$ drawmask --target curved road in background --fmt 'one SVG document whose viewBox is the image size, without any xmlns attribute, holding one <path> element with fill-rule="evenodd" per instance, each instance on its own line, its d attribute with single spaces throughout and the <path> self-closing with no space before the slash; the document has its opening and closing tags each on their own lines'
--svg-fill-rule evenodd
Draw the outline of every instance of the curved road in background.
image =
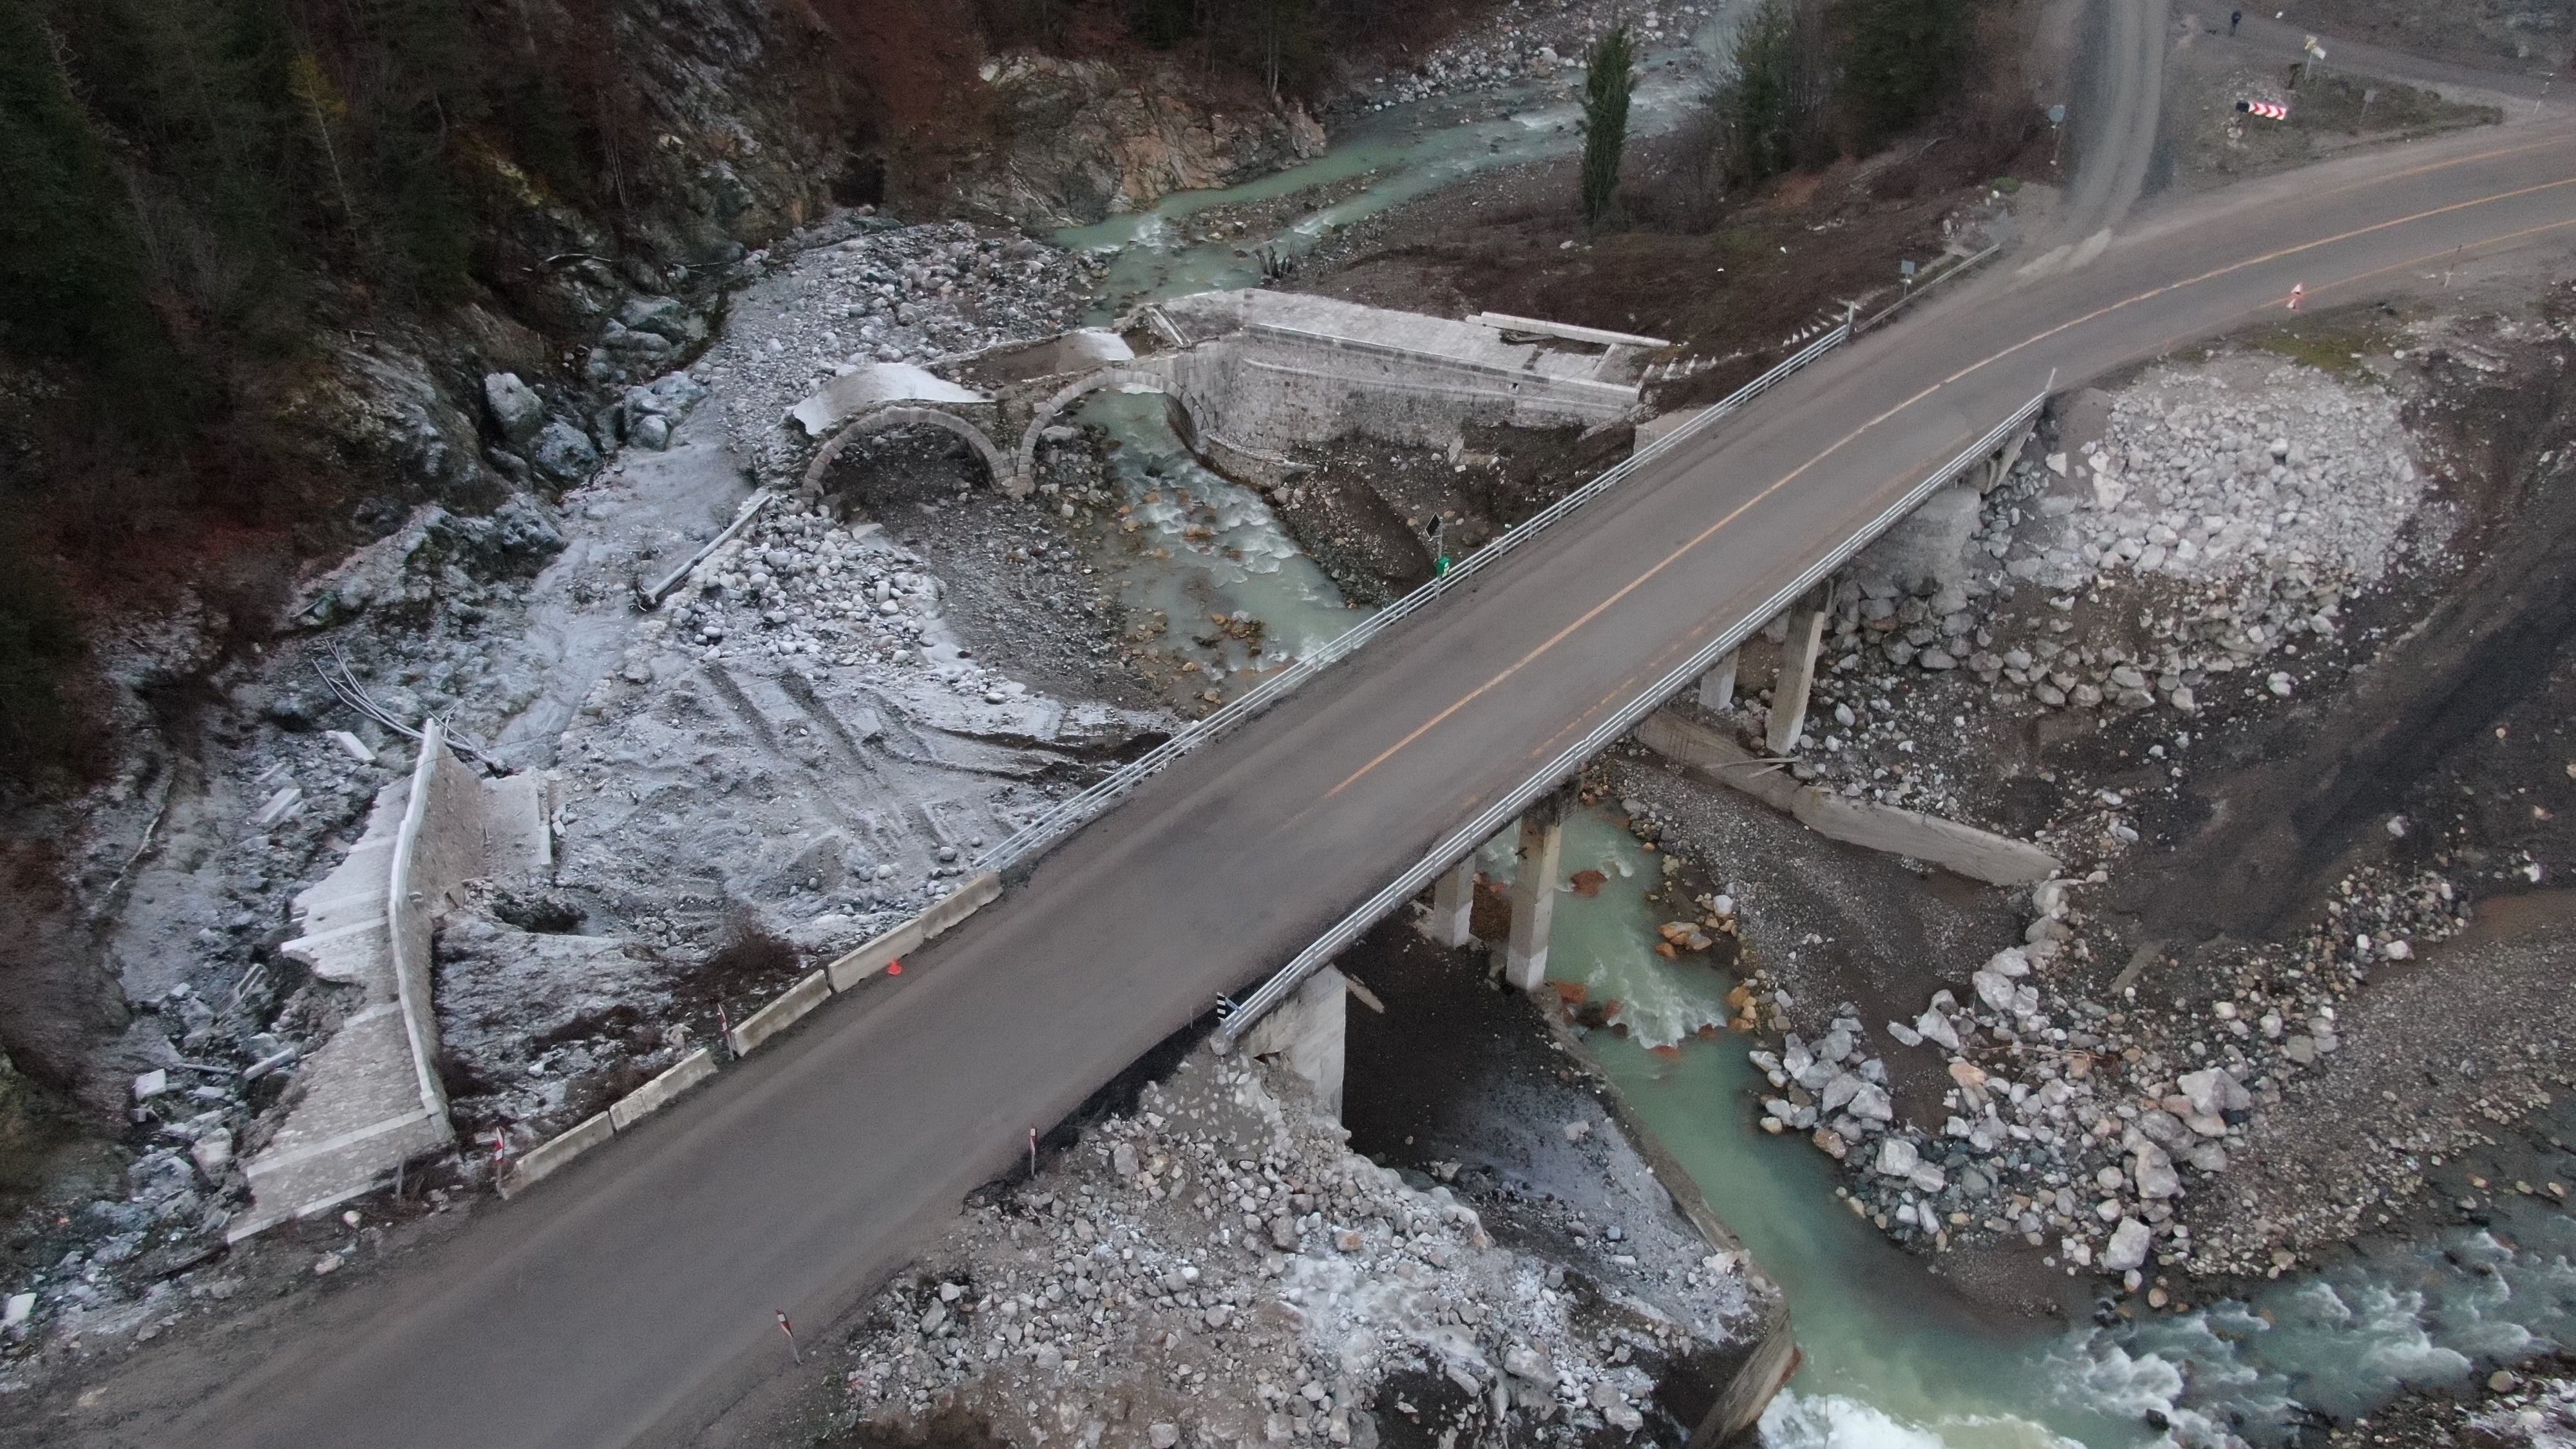
<svg viewBox="0 0 2576 1449">
<path fill-rule="evenodd" d="M 2092 52 L 2091 96 L 2072 105 L 2067 123 L 2075 129 L 2077 174 L 2052 229 L 2056 242 L 2077 243 L 2119 223 L 2139 199 L 2161 138 L 2164 57 L 2169 46 L 2167 0 L 2095 0 L 2089 8 L 2087 46 Z"/>
<path fill-rule="evenodd" d="M 1716 634 L 1741 626 L 1809 562 L 2054 377 L 2061 387 L 2277 311 L 2296 282 L 2318 307 L 2408 293 L 2461 261 L 2513 251 L 2520 266 L 2576 256 L 2576 127 L 2552 121 L 2387 150 L 2228 189 L 2158 215 L 2047 276 L 1997 275 L 1831 357 L 1536 541 L 1511 565 L 1452 593 L 1272 712 L 1179 764 L 1040 863 L 1031 877 L 859 1002 L 838 1002 L 702 1091 L 512 1203 L 491 1207 L 416 1263 L 314 1308 L 312 1329 L 241 1378 L 209 1386 L 184 1427 L 99 1427 L 87 1443 L 450 1448 L 684 1443 L 784 1354 L 773 1311 L 825 1324 L 911 1254 L 966 1192 L 1024 1152 L 1028 1126 L 1050 1123 L 1223 992 L 1256 980 Z"/>
</svg>

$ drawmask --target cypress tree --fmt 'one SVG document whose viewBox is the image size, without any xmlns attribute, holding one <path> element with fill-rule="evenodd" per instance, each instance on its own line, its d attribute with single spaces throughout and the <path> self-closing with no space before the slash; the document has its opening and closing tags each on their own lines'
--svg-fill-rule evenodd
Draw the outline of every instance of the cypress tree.
<svg viewBox="0 0 2576 1449">
<path fill-rule="evenodd" d="M 1791 168 L 1794 152 L 1792 105 L 1792 17 L 1787 0 L 1769 0 L 1744 23 L 1734 46 L 1734 73 L 1722 86 L 1717 103 L 1723 125 L 1724 169 L 1729 181 L 1740 187 L 1754 186 Z"/>
<path fill-rule="evenodd" d="M 1624 24 L 1613 27 L 1593 48 L 1589 57 L 1584 81 L 1582 127 L 1585 138 L 1581 167 L 1581 202 L 1586 222 L 1598 227 L 1613 219 L 1620 163 L 1627 131 L 1633 80 L 1634 45 Z"/>
</svg>

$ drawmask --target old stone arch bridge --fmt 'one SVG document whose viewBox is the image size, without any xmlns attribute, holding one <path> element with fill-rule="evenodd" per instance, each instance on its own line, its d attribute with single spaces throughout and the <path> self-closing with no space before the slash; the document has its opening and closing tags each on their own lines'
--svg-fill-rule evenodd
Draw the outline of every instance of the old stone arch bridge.
<svg viewBox="0 0 2576 1449">
<path fill-rule="evenodd" d="M 805 472 L 800 497 L 818 499 L 841 452 L 860 438 L 899 428 L 929 426 L 962 437 L 982 459 L 994 483 L 1019 497 L 1034 487 L 1038 451 L 1047 430 L 1087 395 L 1102 390 L 1157 393 L 1169 400 L 1177 431 L 1196 454 L 1227 475 L 1266 485 L 1283 481 L 1291 449 L 1356 434 L 1402 444 L 1447 447 L 1468 423 L 1595 427 L 1633 416 L 1642 401 L 1637 377 L 1650 356 L 1668 345 L 1657 339 L 1493 314 L 1457 321 L 1300 294 L 1233 291 L 1196 294 L 1141 308 L 1118 330 L 1086 329 L 945 360 L 930 368 L 880 363 L 837 377 L 790 412 L 812 437 L 824 440 Z"/>
</svg>

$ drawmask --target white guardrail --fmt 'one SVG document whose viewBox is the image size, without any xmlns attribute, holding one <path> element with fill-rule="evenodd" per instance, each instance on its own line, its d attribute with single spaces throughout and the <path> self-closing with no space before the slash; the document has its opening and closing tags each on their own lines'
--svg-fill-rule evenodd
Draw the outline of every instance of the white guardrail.
<svg viewBox="0 0 2576 1449">
<path fill-rule="evenodd" d="M 1048 849 L 1155 774 L 1272 705 L 1318 673 L 1354 653 L 1378 635 L 1633 475 L 1637 470 L 1738 409 L 1814 359 L 1848 339 L 1851 330 L 1847 322 L 1832 329 L 1725 398 L 1468 556 L 1444 575 L 1421 586 L 1199 721 L 1192 723 L 1157 748 L 1047 811 L 984 854 L 975 864 L 978 871 L 1002 872 Z"/>
<path fill-rule="evenodd" d="M 1733 629 L 1727 630 L 1465 826 L 1440 841 L 1422 860 L 1330 928 L 1228 1014 L 1211 1039 L 1216 1051 L 1229 1051 L 1241 1034 L 1378 921 L 1413 897 L 1596 755 L 1634 728 L 1644 717 L 1705 672 L 1764 623 L 1834 571 L 1885 528 L 1918 506 L 1931 492 L 1986 455 L 2041 411 L 2053 387 L 2052 383 L 1940 469 L 1935 470 L 1786 585 Z"/>
</svg>

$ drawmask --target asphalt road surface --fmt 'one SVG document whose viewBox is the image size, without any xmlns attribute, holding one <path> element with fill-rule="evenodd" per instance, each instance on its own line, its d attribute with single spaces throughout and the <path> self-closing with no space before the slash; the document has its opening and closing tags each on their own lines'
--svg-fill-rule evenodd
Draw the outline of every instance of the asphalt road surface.
<svg viewBox="0 0 2576 1449">
<path fill-rule="evenodd" d="M 704 1090 L 352 1297 L 334 1323 L 204 1398 L 188 1425 L 148 1441 L 213 1446 L 560 1446 L 682 1442 L 784 1354 L 773 1312 L 824 1323 L 903 1260 L 967 1192 L 1149 1046 L 1273 967 L 1717 633 L 1740 627 L 1808 562 L 2028 397 L 2280 311 L 2296 283 L 2314 308 L 2428 290 L 2448 267 L 2557 265 L 2576 250 L 2576 126 L 2552 121 L 2404 147 L 2239 186 L 2149 218 L 2111 239 L 1981 283 L 1831 357 L 1544 537 L 1509 565 L 1450 595 L 1273 711 L 1154 780 L 867 1001 L 835 1003 Z M 148 1442 L 110 1427 L 93 1442 Z"/>
</svg>

